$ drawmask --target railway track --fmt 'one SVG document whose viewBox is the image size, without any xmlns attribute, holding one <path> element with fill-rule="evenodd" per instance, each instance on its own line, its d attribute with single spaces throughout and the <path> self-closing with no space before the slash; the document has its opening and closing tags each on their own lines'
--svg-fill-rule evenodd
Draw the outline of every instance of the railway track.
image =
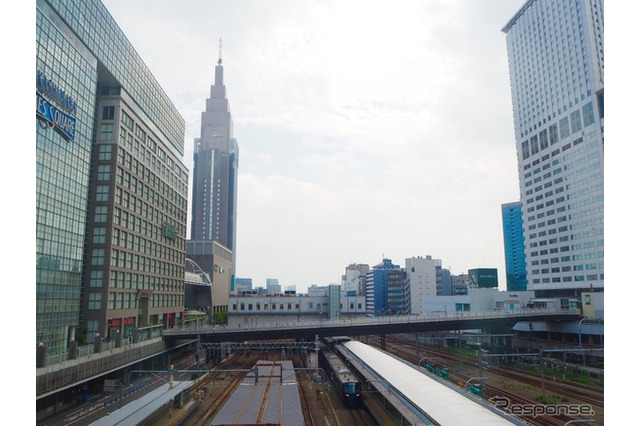
<svg viewBox="0 0 640 426">
<path fill-rule="evenodd" d="M 227 372 L 223 369 L 210 371 L 194 390 L 196 392 L 201 391 L 206 385 L 209 395 L 205 399 L 201 401 L 200 407 L 180 424 L 186 426 L 205 426 L 210 424 L 213 418 L 223 405 L 227 399 L 235 390 L 239 384 L 243 381 L 246 374 L 245 372 Z M 234 354 L 229 359 L 228 366 L 228 370 L 233 370 L 237 369 L 246 370 L 255 364 L 256 359 L 244 359 L 241 354 Z M 261 354 L 258 359 L 266 359 L 269 357 Z M 214 383 L 217 379 L 220 383 Z"/>
<path fill-rule="evenodd" d="M 451 381 L 462 387 L 473 377 L 485 377 L 490 384 L 485 382 L 482 387 L 483 398 L 499 408 L 498 404 L 510 404 L 502 411 L 507 411 L 537 426 L 548 426 L 563 425 L 570 420 L 590 418 L 596 420 L 596 424 L 604 424 L 604 397 L 602 389 L 591 386 L 579 385 L 574 382 L 550 378 L 542 378 L 540 374 L 533 374 L 510 367 L 485 365 L 479 365 L 478 359 L 456 355 L 444 350 L 419 346 L 412 342 L 387 337 L 387 351 L 412 363 L 417 363 L 421 358 L 416 359 L 416 354 L 438 364 L 437 368 L 446 368 Z M 589 411 L 592 415 L 566 415 L 562 412 L 571 409 L 573 414 L 578 409 Z M 380 340 L 369 336 L 369 343 L 380 348 Z M 544 405 L 538 398 L 544 394 L 549 398 Z M 527 416 L 520 416 L 513 411 L 524 411 Z M 537 409 L 541 414 L 531 413 Z M 549 401 L 557 401 L 554 405 Z"/>
</svg>

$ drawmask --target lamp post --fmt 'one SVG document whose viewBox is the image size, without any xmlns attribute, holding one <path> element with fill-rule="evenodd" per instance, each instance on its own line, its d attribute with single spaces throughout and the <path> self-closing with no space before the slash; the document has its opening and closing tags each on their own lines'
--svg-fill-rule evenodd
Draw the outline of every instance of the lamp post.
<svg viewBox="0 0 640 426">
<path fill-rule="evenodd" d="M 579 343 L 579 347 L 581 351 L 582 356 L 583 366 L 585 366 L 585 357 L 583 352 L 582 354 L 582 346 L 581 327 L 581 323 L 587 318 L 585 317 L 584 317 L 579 321 L 578 326 L 578 331 Z"/>
</svg>

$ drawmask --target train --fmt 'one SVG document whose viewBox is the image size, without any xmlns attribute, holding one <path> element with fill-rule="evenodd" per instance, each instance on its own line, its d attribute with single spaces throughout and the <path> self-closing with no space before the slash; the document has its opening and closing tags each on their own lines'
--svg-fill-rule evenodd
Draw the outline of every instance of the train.
<svg viewBox="0 0 640 426">
<path fill-rule="evenodd" d="M 362 403 L 362 385 L 360 381 L 346 365 L 345 363 L 334 350 L 335 346 L 340 344 L 341 339 L 331 338 L 325 338 L 323 346 L 319 352 L 319 362 L 323 369 L 328 372 L 331 380 L 341 392 L 341 397 L 346 407 L 359 407 Z"/>
</svg>

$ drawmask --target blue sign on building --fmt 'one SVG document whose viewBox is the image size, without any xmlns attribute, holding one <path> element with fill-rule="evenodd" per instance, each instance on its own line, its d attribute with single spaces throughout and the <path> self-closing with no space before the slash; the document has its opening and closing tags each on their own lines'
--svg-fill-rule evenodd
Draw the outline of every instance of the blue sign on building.
<svg viewBox="0 0 640 426">
<path fill-rule="evenodd" d="M 74 141 L 76 128 L 76 118 L 69 114 L 75 114 L 77 110 L 77 103 L 73 98 L 53 82 L 41 71 L 37 71 L 36 78 L 36 114 L 47 126 L 56 130 L 64 137 L 70 141 Z M 49 100 L 54 100 L 55 105 Z"/>
<path fill-rule="evenodd" d="M 36 115 L 46 122 L 50 127 L 54 128 L 62 134 L 66 138 L 71 141 L 74 141 L 75 137 L 76 123 L 76 119 L 57 108 L 49 102 L 36 91 L 37 100 Z"/>
</svg>

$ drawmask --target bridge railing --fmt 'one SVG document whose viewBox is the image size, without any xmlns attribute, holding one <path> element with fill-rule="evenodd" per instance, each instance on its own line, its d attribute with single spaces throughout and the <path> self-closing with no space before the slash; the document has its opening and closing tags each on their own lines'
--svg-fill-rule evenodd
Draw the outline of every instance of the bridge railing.
<svg viewBox="0 0 640 426">
<path fill-rule="evenodd" d="M 232 325 L 197 325 L 179 326 L 171 329 L 163 330 L 163 335 L 166 336 L 197 333 L 251 331 L 282 329 L 294 328 L 300 329 L 347 326 L 419 323 L 433 321 L 456 320 L 492 319 L 515 318 L 533 318 L 551 315 L 565 315 L 572 316 L 581 314 L 579 309 L 553 309 L 520 309 L 485 311 L 472 311 L 438 312 L 415 315 L 394 315 L 375 317 L 332 319 L 321 319 L 294 321 L 260 322 Z"/>
</svg>

